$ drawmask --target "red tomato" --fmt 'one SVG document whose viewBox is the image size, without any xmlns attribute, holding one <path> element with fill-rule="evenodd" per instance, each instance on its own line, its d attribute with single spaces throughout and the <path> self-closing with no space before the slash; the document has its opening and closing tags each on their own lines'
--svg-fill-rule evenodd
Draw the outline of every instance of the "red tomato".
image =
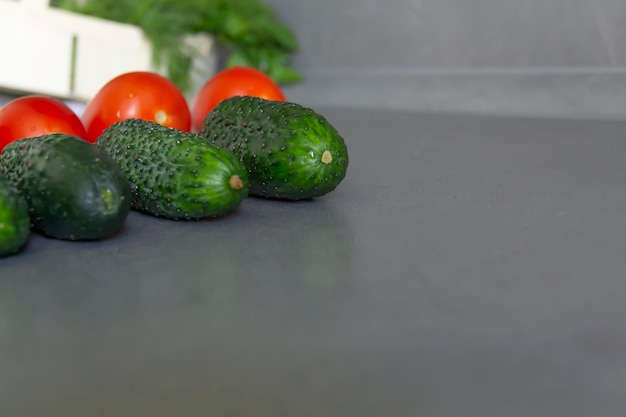
<svg viewBox="0 0 626 417">
<path fill-rule="evenodd" d="M 66 104 L 62 101 L 54 98 L 42 95 L 29 95 L 16 98 L 0 108 L 0 151 L 8 144 L 16 140 L 54 133 L 63 133 L 77 136 L 86 139 L 87 135 L 82 123 L 77 114 Z"/>
<path fill-rule="evenodd" d="M 236 66 L 222 71 L 217 74 L 206 82 L 199 90 L 193 102 L 191 111 L 192 115 L 192 127 L 194 131 L 198 131 L 204 118 L 218 103 L 227 98 L 235 96 L 253 96 L 278 101 L 285 101 L 286 99 L 280 87 L 266 74 L 254 68 L 240 66 Z"/>
<path fill-rule="evenodd" d="M 86 105 L 82 117 L 83 124 L 87 130 L 89 140 L 95 141 L 102 131 L 116 122 L 131 118 L 141 119 L 155 122 L 170 127 L 189 132 L 191 123 L 189 107 L 183 94 L 177 86 L 167 78 L 155 73 L 143 71 L 135 71 L 122 74 L 112 79 L 103 86 Z"/>
</svg>

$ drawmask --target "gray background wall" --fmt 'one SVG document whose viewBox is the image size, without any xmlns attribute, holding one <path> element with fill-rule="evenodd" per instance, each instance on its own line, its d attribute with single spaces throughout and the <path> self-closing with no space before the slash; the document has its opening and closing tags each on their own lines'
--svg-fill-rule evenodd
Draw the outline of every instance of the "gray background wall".
<svg viewBox="0 0 626 417">
<path fill-rule="evenodd" d="M 622 0 L 304 0 L 267 0 L 281 19 L 296 31 L 302 50 L 294 59 L 295 66 L 303 72 L 307 82 L 287 89 L 288 98 L 313 105 L 376 107 L 477 112 L 518 113 L 553 116 L 626 117 L 626 1 Z"/>
<path fill-rule="evenodd" d="M 301 47 L 293 62 L 306 78 L 305 83 L 285 88 L 289 99 L 313 106 L 383 108 L 389 109 L 532 115 L 565 117 L 626 118 L 626 0 L 265 0 L 297 34 Z M 0 105 L 11 97 L 0 95 Z"/>
</svg>

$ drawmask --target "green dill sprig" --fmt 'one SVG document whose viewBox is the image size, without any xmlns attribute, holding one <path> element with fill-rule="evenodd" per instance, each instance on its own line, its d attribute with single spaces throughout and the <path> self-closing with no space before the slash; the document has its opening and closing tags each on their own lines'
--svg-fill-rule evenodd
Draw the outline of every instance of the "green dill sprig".
<svg viewBox="0 0 626 417">
<path fill-rule="evenodd" d="M 301 74 L 290 66 L 290 58 L 299 48 L 297 39 L 289 27 L 279 22 L 273 10 L 260 0 L 51 0 L 51 6 L 87 15 L 138 26 L 149 40 L 153 48 L 153 63 L 157 66 L 165 65 L 168 77 L 185 92 L 189 91 L 191 76 L 191 62 L 194 57 L 195 52 L 185 47 L 184 40 L 186 36 L 201 33 L 208 33 L 214 36 L 217 42 L 229 51 L 225 66 L 241 65 L 254 67 L 266 73 L 279 84 L 287 84 L 301 81 Z"/>
</svg>

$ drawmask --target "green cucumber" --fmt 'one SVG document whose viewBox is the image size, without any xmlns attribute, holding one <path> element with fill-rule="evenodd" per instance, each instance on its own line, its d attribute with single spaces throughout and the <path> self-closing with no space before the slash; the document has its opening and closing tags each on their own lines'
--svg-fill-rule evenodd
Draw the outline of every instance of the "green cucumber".
<svg viewBox="0 0 626 417">
<path fill-rule="evenodd" d="M 16 253 L 22 248 L 27 241 L 30 234 L 30 220 L 26 201 L 10 181 L 4 175 L 0 175 L 0 257 L 2 257 Z"/>
<path fill-rule="evenodd" d="M 33 230 L 54 238 L 68 240 L 95 240 L 112 236 L 122 229 L 130 209 L 130 187 L 117 164 L 105 153 L 92 144 L 72 135 L 60 134 L 52 134 L 37 137 L 18 140 L 5 147 L 0 157 L 0 170 L 16 187 L 26 199 Z"/>
<path fill-rule="evenodd" d="M 96 145 L 110 155 L 119 164 L 131 185 L 132 199 L 132 208 L 157 217 L 190 220 L 222 216 L 234 210 L 248 194 L 248 177 L 245 168 L 235 155 L 218 147 L 211 145 L 200 136 L 163 126 L 153 122 L 136 119 L 129 119 L 116 123 L 106 129 L 96 141 Z"/>
<path fill-rule="evenodd" d="M 248 169 L 251 195 L 277 199 L 296 200 L 320 197 L 334 190 L 345 177 L 349 161 L 347 149 L 344 139 L 338 132 L 324 117 L 313 110 L 291 102 L 271 101 L 255 97 L 239 96 L 224 100 L 208 113 L 203 122 L 199 134 L 212 143 L 230 151 L 237 155 Z"/>
</svg>

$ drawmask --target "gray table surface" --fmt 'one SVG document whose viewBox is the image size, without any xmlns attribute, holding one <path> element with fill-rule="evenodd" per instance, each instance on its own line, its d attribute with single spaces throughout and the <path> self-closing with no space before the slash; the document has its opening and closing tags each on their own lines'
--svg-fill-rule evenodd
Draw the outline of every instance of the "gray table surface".
<svg viewBox="0 0 626 417">
<path fill-rule="evenodd" d="M 108 241 L 72 243 L 33 236 L 22 254 L 0 261 L 0 415 L 8 417 L 212 416 L 377 417 L 489 416 L 506 417 L 623 417 L 626 409 L 626 174 L 626 123 L 576 120 L 545 120 L 318 109 L 332 121 L 347 140 L 351 160 L 347 178 L 333 193 L 313 201 L 290 203 L 248 198 L 233 215 L 214 221 L 174 222 L 132 213 L 122 234 Z"/>
</svg>

